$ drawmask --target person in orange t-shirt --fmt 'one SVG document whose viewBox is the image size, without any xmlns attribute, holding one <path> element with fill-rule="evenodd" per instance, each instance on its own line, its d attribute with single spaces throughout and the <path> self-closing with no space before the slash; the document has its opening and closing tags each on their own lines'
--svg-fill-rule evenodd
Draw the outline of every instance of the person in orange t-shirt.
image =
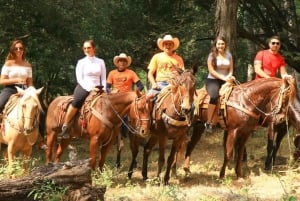
<svg viewBox="0 0 300 201">
<path fill-rule="evenodd" d="M 138 90 L 141 91 L 145 88 L 144 87 L 137 74 L 132 70 L 128 69 L 128 68 L 131 64 L 132 60 L 130 56 L 127 56 L 124 52 L 119 55 L 114 57 L 113 62 L 117 69 L 115 69 L 109 72 L 107 79 L 106 88 L 108 93 L 118 93 L 129 92 L 133 90 L 135 85 Z M 123 146 L 123 142 L 122 139 L 127 137 L 128 129 L 126 125 L 124 124 L 128 124 L 128 115 L 123 118 L 124 123 L 122 124 L 121 131 L 121 140 L 119 149 Z"/>
</svg>

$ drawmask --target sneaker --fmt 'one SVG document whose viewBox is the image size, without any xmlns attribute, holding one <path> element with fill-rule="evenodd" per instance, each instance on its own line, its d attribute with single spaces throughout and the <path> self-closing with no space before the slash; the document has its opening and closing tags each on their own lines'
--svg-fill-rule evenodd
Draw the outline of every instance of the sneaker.
<svg viewBox="0 0 300 201">
<path fill-rule="evenodd" d="M 61 131 L 60 135 L 63 139 L 67 139 L 71 137 L 70 136 L 67 132 L 67 128 L 68 129 L 66 125 L 63 125 L 62 128 L 62 133 Z"/>
<path fill-rule="evenodd" d="M 213 133 L 213 125 L 208 123 L 205 123 L 205 132 L 208 133 Z"/>
</svg>

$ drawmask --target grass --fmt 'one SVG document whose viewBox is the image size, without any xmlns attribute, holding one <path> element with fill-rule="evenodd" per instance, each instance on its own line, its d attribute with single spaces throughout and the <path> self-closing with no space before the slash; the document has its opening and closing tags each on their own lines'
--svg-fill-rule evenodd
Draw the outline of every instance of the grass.
<svg viewBox="0 0 300 201">
<path fill-rule="evenodd" d="M 289 138 L 285 137 L 279 150 L 277 164 L 271 173 L 267 173 L 263 171 L 267 140 L 265 134 L 265 130 L 263 128 L 249 139 L 247 144 L 248 156 L 248 161 L 244 168 L 245 178 L 242 180 L 236 180 L 234 169 L 232 163 L 228 169 L 227 167 L 225 179 L 219 180 L 219 171 L 222 164 L 223 153 L 221 133 L 203 137 L 197 146 L 193 153 L 190 167 L 192 174 L 186 175 L 182 168 L 183 158 L 179 158 L 178 165 L 177 176 L 173 175 L 171 177 L 169 186 L 162 186 L 156 177 L 157 163 L 157 151 L 155 148 L 149 158 L 149 180 L 143 181 L 141 174 L 142 148 L 138 156 L 138 167 L 134 171 L 131 181 L 127 177 L 127 172 L 131 158 L 128 142 L 126 140 L 122 155 L 122 167 L 119 169 L 115 168 L 116 152 L 116 147 L 111 150 L 107 158 L 103 172 L 101 174 L 97 171 L 93 172 L 93 185 L 104 185 L 108 188 L 105 194 L 105 201 L 135 200 L 142 201 L 175 201 L 179 200 L 183 201 L 187 200 L 198 201 L 216 201 L 231 200 L 235 201 L 252 200 L 292 201 L 299 200 L 300 189 L 299 164 L 291 162 L 291 155 L 294 147 L 290 145 L 292 137 Z M 88 157 L 88 140 L 74 140 L 72 144 L 80 154 L 77 159 L 83 159 Z M 44 157 L 42 151 L 36 151 L 34 155 L 35 161 L 31 166 L 42 165 L 44 161 Z M 46 183 L 46 187 L 52 189 L 54 194 L 58 191 L 55 186 Z M 0 168 L 0 179 L 5 173 L 5 165 Z M 64 153 L 62 160 L 64 161 L 68 160 L 68 153 Z M 170 144 L 166 152 L 166 159 L 170 148 Z M 43 194 L 36 190 L 35 194 Z M 4 160 L 1 164 L 5 164 Z"/>
</svg>

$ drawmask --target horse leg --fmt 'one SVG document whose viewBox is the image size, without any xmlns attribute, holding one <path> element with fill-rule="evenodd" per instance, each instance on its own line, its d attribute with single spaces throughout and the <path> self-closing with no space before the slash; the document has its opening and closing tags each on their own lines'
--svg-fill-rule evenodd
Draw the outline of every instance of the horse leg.
<svg viewBox="0 0 300 201">
<path fill-rule="evenodd" d="M 240 140 L 238 140 L 239 145 L 237 151 L 237 158 L 235 170 L 237 176 L 237 180 L 238 179 L 242 177 L 242 167 L 244 154 L 245 148 L 245 144 L 248 137 L 247 135 L 243 134 L 239 135 L 242 137 Z"/>
<path fill-rule="evenodd" d="M 143 180 L 147 180 L 148 178 L 147 174 L 148 166 L 148 159 L 153 147 L 154 147 L 158 140 L 158 138 L 156 136 L 152 135 L 145 146 L 144 145 L 143 157 L 142 172 Z"/>
<path fill-rule="evenodd" d="M 46 164 L 50 163 L 52 160 L 52 154 L 55 150 L 54 151 L 55 138 L 56 136 L 54 131 L 50 131 L 49 133 L 48 131 L 47 138 L 47 143 L 48 149 L 46 151 Z"/>
<path fill-rule="evenodd" d="M 96 159 L 97 153 L 99 149 L 99 145 L 98 136 L 92 136 L 90 139 L 89 150 L 90 148 L 90 165 L 93 170 L 95 169 L 96 165 Z M 99 169 L 102 170 L 102 166 L 100 169 L 100 161 L 99 163 Z M 101 158 L 101 155 L 98 157 Z"/>
<path fill-rule="evenodd" d="M 160 178 L 160 174 L 162 171 L 162 169 L 165 163 L 165 149 L 167 141 L 167 138 L 163 137 L 162 136 L 159 140 L 159 154 L 158 165 L 157 178 Z"/>
<path fill-rule="evenodd" d="M 61 141 L 58 146 L 56 152 L 54 160 L 55 163 L 58 163 L 64 151 L 68 146 L 70 144 L 71 138 L 67 138 L 69 139 L 61 139 Z"/>
<path fill-rule="evenodd" d="M 204 124 L 199 122 L 196 122 L 193 127 L 193 133 L 191 137 L 191 139 L 187 144 L 185 156 L 184 166 L 183 168 L 186 174 L 190 174 L 191 173 L 190 168 L 190 160 L 191 154 L 201 137 L 203 132 L 204 132 L 205 128 Z"/>
<path fill-rule="evenodd" d="M 121 161 L 120 163 L 121 159 L 121 153 L 123 146 L 121 143 L 123 143 L 122 140 L 123 140 L 121 135 L 119 134 L 117 138 L 117 144 L 116 142 L 117 150 L 116 165 L 117 168 L 120 168 L 121 166 Z"/>
<path fill-rule="evenodd" d="M 178 153 L 180 144 L 177 143 L 181 142 L 181 139 L 183 138 L 180 138 L 180 139 L 176 141 L 178 142 L 173 142 L 171 150 L 167 161 L 167 165 L 165 174 L 164 179 L 164 185 L 168 185 L 169 183 L 170 175 L 170 171 L 173 165 L 176 164 L 176 157 Z"/>
<path fill-rule="evenodd" d="M 10 176 L 13 172 L 13 162 L 15 158 L 15 154 L 16 154 L 14 143 L 8 143 L 7 152 L 8 164 L 9 174 Z"/>
<path fill-rule="evenodd" d="M 274 125 L 273 123 L 269 123 L 268 128 L 268 134 L 267 151 L 267 156 L 265 162 L 265 169 L 266 171 L 270 171 L 272 167 L 273 163 L 272 157 L 274 150 Z"/>
<path fill-rule="evenodd" d="M 224 149 L 224 158 L 222 167 L 220 172 L 220 176 L 219 176 L 222 180 L 225 177 L 225 173 L 226 169 L 227 166 L 229 161 L 231 160 L 233 152 L 235 138 L 234 140 L 234 130 L 230 130 L 228 131 L 224 131 L 223 145 Z"/>
<path fill-rule="evenodd" d="M 23 155 L 23 160 L 22 158 L 23 162 L 22 166 L 23 164 L 22 174 L 25 174 L 27 172 L 28 168 L 28 160 L 30 159 L 32 152 L 32 146 L 29 145 L 26 149 L 23 149 L 22 153 Z"/>
<path fill-rule="evenodd" d="M 109 151 L 113 144 L 111 141 L 110 143 L 109 143 L 103 147 L 101 147 L 101 152 L 99 158 L 99 163 L 98 163 L 100 171 L 102 171 L 104 166 L 106 157 Z"/>
<path fill-rule="evenodd" d="M 274 149 L 272 157 L 273 161 L 273 164 L 271 165 L 275 165 L 275 162 L 278 150 L 281 144 L 282 140 L 287 133 L 288 132 L 287 127 L 288 126 L 284 123 L 276 125 L 277 133 Z"/>
<path fill-rule="evenodd" d="M 136 159 L 139 151 L 139 147 L 141 138 L 138 136 L 134 134 L 130 133 L 129 136 L 130 143 L 130 147 L 132 158 L 130 166 L 128 172 L 128 178 L 130 179 L 132 178 L 133 170 L 133 169 L 137 167 L 137 163 Z"/>
</svg>

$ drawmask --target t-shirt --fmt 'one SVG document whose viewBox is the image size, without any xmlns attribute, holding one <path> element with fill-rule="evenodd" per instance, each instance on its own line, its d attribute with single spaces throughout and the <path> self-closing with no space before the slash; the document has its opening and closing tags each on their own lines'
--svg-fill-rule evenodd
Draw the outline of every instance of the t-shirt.
<svg viewBox="0 0 300 201">
<path fill-rule="evenodd" d="M 117 89 L 119 93 L 120 92 L 127 92 L 132 91 L 133 87 L 133 84 L 139 81 L 140 80 L 136 73 L 133 71 L 129 69 L 125 69 L 124 71 L 120 72 L 116 69 L 111 71 L 110 71 L 107 78 L 107 83 L 112 85 L 113 87 L 112 91 L 113 90 Z"/>
<path fill-rule="evenodd" d="M 155 70 L 156 72 L 156 81 L 167 81 L 169 78 L 169 74 L 173 71 L 175 70 L 174 66 L 178 68 L 185 69 L 184 67 L 184 63 L 182 58 L 176 54 L 174 54 L 170 56 L 164 52 L 160 52 L 162 53 L 158 53 L 153 56 L 149 64 L 148 69 Z"/>
<path fill-rule="evenodd" d="M 216 64 L 215 71 L 225 76 L 229 74 L 230 68 L 231 66 L 232 56 L 230 52 L 226 52 L 223 59 L 222 57 L 222 59 L 218 57 L 216 59 Z M 209 73 L 208 76 L 208 78 L 213 79 L 217 79 L 214 76 Z M 212 60 L 213 58 L 212 53 L 210 53 L 208 57 L 208 60 Z"/>
<path fill-rule="evenodd" d="M 254 60 L 258 60 L 262 62 L 262 70 L 271 77 L 276 77 L 276 74 L 281 67 L 285 67 L 285 61 L 283 57 L 278 53 L 277 54 L 273 54 L 268 50 L 263 50 L 258 52 Z M 256 79 L 261 77 L 256 74 Z"/>
</svg>

